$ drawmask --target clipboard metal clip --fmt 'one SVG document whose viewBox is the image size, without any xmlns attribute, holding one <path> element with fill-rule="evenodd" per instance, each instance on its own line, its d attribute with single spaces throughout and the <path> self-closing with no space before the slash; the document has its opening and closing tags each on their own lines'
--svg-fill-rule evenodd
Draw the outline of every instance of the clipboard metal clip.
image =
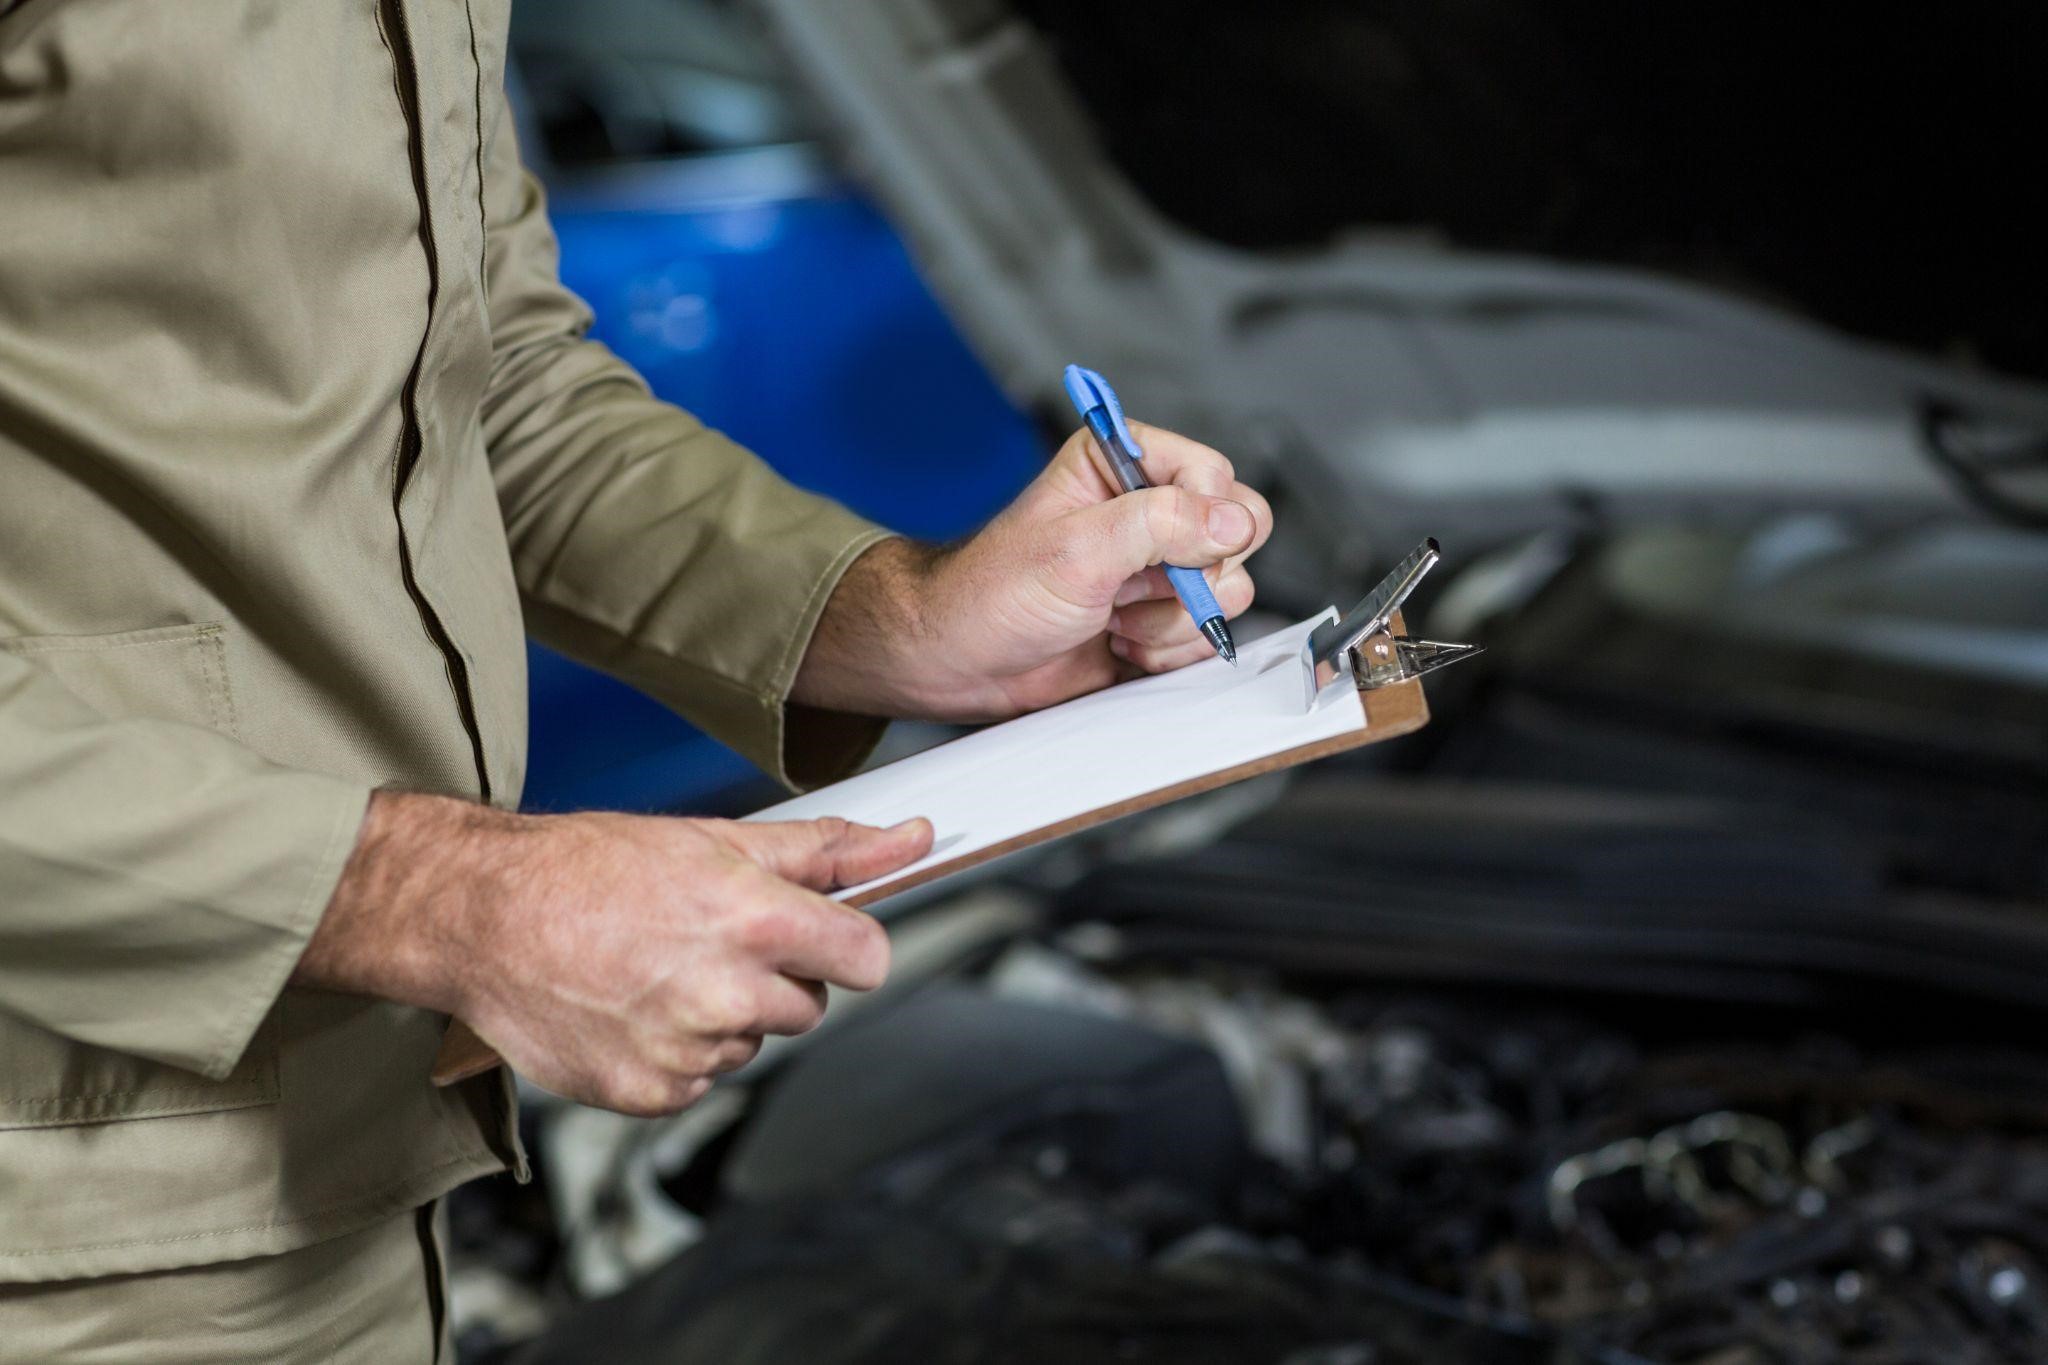
<svg viewBox="0 0 2048 1365">
<path fill-rule="evenodd" d="M 1391 619 L 1441 556 L 1437 541 L 1427 538 L 1349 612 L 1314 628 L 1304 646 L 1302 657 L 1306 709 L 1313 710 L 1326 689 L 1347 678 L 1358 688 L 1372 690 L 1408 681 L 1481 652 L 1479 645 L 1421 640 L 1391 634 Z"/>
</svg>

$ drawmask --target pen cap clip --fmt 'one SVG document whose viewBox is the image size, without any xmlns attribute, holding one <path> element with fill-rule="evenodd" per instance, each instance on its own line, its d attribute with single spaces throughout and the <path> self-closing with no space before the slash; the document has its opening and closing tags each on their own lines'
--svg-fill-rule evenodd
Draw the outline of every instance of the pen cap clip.
<svg viewBox="0 0 2048 1365">
<path fill-rule="evenodd" d="M 1143 451 L 1130 430 L 1117 394 L 1100 373 L 1077 364 L 1069 364 L 1064 371 L 1064 385 L 1069 399 L 1084 422 L 1092 410 L 1099 408 L 1106 412 L 1111 429 L 1133 458 L 1143 459 Z"/>
</svg>

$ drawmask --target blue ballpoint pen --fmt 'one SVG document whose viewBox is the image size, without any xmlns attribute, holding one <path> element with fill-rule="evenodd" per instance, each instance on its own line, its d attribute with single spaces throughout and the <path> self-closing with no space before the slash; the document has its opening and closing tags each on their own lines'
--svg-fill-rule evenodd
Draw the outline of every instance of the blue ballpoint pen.
<svg viewBox="0 0 2048 1365">
<path fill-rule="evenodd" d="M 1144 454 L 1130 431 L 1116 393 L 1099 373 L 1072 363 L 1065 368 L 1064 381 L 1067 394 L 1110 463 L 1125 493 L 1151 487 L 1139 466 Z M 1235 667 L 1237 659 L 1234 638 L 1201 570 L 1165 565 L 1165 575 L 1199 630 L 1224 660 Z"/>
</svg>

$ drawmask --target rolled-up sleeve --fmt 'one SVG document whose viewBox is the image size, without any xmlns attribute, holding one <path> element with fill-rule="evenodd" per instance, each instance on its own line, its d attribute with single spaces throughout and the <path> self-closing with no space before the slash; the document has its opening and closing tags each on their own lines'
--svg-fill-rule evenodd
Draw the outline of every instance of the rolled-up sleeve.
<svg viewBox="0 0 2048 1365">
<path fill-rule="evenodd" d="M 796 489 L 750 452 L 652 394 L 632 368 L 585 335 L 592 315 L 557 279 L 557 249 L 540 188 L 521 163 L 509 116 L 500 116 L 486 153 L 487 275 L 494 360 L 483 410 L 484 431 L 530 633 L 547 645 L 623 679 L 660 700 L 788 785 L 810 786 L 850 772 L 873 747 L 881 720 L 808 712 L 793 744 L 789 694 L 814 628 L 841 576 L 861 553 L 889 534 L 827 499 Z"/>
<path fill-rule="evenodd" d="M 138 1055 L 220 1079 L 232 1070 L 301 956 L 353 848 L 370 793 L 364 784 L 275 766 L 226 736 L 195 726 L 151 718 L 107 719 L 30 660 L 0 650 L 0 957 L 0 1009 L 75 1041 Z"/>
</svg>

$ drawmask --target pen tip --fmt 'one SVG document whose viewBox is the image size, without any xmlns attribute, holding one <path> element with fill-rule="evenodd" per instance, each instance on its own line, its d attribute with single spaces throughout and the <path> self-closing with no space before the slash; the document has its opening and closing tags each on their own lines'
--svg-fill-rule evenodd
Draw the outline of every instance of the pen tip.
<svg viewBox="0 0 2048 1365">
<path fill-rule="evenodd" d="M 1220 656 L 1235 667 L 1237 656 L 1234 640 L 1227 624 L 1220 615 L 1201 623 L 1201 632 Z"/>
</svg>

